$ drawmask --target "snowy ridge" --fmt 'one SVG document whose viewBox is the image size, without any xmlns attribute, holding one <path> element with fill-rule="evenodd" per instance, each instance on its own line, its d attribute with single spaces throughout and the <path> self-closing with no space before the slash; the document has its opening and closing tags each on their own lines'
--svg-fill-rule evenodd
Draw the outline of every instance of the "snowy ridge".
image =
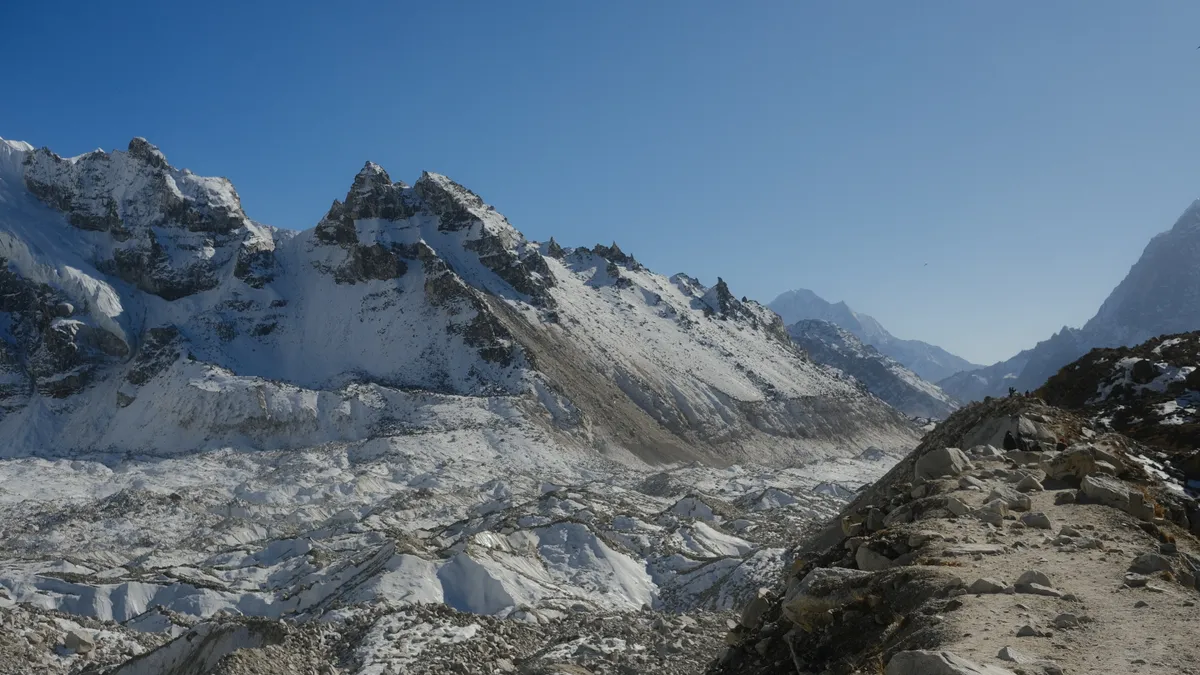
<svg viewBox="0 0 1200 675">
<path fill-rule="evenodd" d="M 893 359 L 927 381 L 934 382 L 959 372 L 972 370 L 980 367 L 939 347 L 917 340 L 902 340 L 892 335 L 873 317 L 853 310 L 844 302 L 830 303 L 806 288 L 784 292 L 770 303 L 769 307 L 780 315 L 788 325 L 804 320 L 820 320 L 832 323 L 848 331 L 864 343 L 874 347 L 884 355 Z"/>
<path fill-rule="evenodd" d="M 876 349 L 859 341 L 852 333 L 826 321 L 806 319 L 788 327 L 791 337 L 815 361 L 841 370 L 863 383 L 870 392 L 907 415 L 914 417 L 944 419 L 960 406 L 936 385 L 924 380 L 894 360 L 882 354 Z"/>
<path fill-rule="evenodd" d="M 271 447 L 367 438 L 390 411 L 376 414 L 345 387 L 366 384 L 460 396 L 514 396 L 544 408 L 529 420 L 570 436 L 575 445 L 610 447 L 654 459 L 698 457 L 720 462 L 717 446 L 738 454 L 723 461 L 758 460 L 786 462 L 830 452 L 856 453 L 866 446 L 902 447 L 915 437 L 905 423 L 853 388 L 828 376 L 792 349 L 776 316 L 754 302 L 736 300 L 722 281 L 710 289 L 678 275 L 673 281 L 652 273 L 614 246 L 577 250 L 528 242 L 494 209 L 447 177 L 426 173 L 412 186 L 392 181 L 381 167 L 369 163 L 316 229 L 288 236 L 249 221 L 228 181 L 202 178 L 170 167 L 157 149 L 136 138 L 128 152 L 92 153 L 69 159 L 8 144 L 10 155 L 23 154 L 23 189 L 6 173 L 2 239 L 13 286 L 28 297 L 14 316 L 30 325 L 14 355 L 47 348 L 46 330 L 72 346 L 47 355 L 44 369 L 30 369 L 33 397 L 0 420 L 12 443 L 0 452 L 178 452 L 250 443 Z M 77 328 L 38 325 L 34 315 L 50 304 Z M 142 422 L 176 420 L 151 434 Z"/>
</svg>

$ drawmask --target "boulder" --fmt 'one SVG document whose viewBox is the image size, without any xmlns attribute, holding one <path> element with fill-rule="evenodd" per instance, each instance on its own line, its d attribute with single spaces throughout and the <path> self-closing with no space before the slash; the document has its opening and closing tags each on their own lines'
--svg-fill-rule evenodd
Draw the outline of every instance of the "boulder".
<svg viewBox="0 0 1200 675">
<path fill-rule="evenodd" d="M 871 572 L 884 570 L 893 566 L 893 561 L 886 556 L 876 551 L 872 550 L 868 545 L 859 546 L 855 554 L 855 560 L 860 570 Z"/>
<path fill-rule="evenodd" d="M 1088 444 L 1077 444 L 1060 453 L 1046 459 L 1040 464 L 1048 477 L 1056 479 L 1072 478 L 1081 480 L 1086 476 L 1097 473 L 1117 474 L 1122 463 L 1119 457 L 1113 452 Z"/>
<path fill-rule="evenodd" d="M 966 503 L 959 499 L 954 497 L 947 498 L 946 509 L 952 514 L 956 516 L 962 516 L 970 512 L 970 508 Z"/>
<path fill-rule="evenodd" d="M 1029 527 L 1049 530 L 1054 528 L 1049 517 L 1043 512 L 1031 512 L 1023 515 L 1020 520 L 1024 524 Z"/>
<path fill-rule="evenodd" d="M 788 588 L 782 606 L 784 616 L 805 631 L 811 631 L 830 620 L 829 610 L 857 601 L 860 597 L 872 576 L 871 572 L 841 568 L 818 568 L 811 571 L 801 579 L 793 579 Z"/>
<path fill-rule="evenodd" d="M 1021 492 L 1041 491 L 1045 490 L 1041 482 L 1033 476 L 1027 475 L 1016 484 L 1016 489 Z"/>
<path fill-rule="evenodd" d="M 1090 501 L 1110 506 L 1124 511 L 1128 511 L 1130 504 L 1129 490 L 1123 482 L 1115 478 L 1097 475 L 1088 475 L 1081 481 L 1081 491 Z"/>
<path fill-rule="evenodd" d="M 1004 502 L 1009 509 L 1016 511 L 1028 511 L 1031 507 L 1031 499 L 1026 495 L 1007 485 L 999 485 L 992 490 L 987 497 L 987 501 L 1000 500 Z"/>
<path fill-rule="evenodd" d="M 760 588 L 757 593 L 755 598 L 750 601 L 743 610 L 739 623 L 743 626 L 749 629 L 755 629 L 761 621 L 763 616 L 770 607 L 771 603 L 771 594 L 769 589 L 764 588 Z"/>
<path fill-rule="evenodd" d="M 1014 675 L 1012 671 L 992 665 L 980 665 L 962 658 L 950 652 L 915 650 L 895 653 L 889 661 L 884 675 Z"/>
<path fill-rule="evenodd" d="M 985 522 L 998 526 L 1003 523 L 1004 517 L 1008 515 L 1008 506 L 1003 500 L 995 499 L 986 503 L 978 509 L 973 512 L 976 517 Z"/>
<path fill-rule="evenodd" d="M 1171 559 L 1157 553 L 1146 553 L 1137 557 L 1129 567 L 1129 571 L 1137 574 L 1148 575 L 1164 571 L 1173 571 L 1173 565 Z"/>
<path fill-rule="evenodd" d="M 95 642 L 91 635 L 81 630 L 72 630 L 66 633 L 64 641 L 64 645 L 67 649 L 79 654 L 85 654 L 91 652 L 95 647 Z"/>
<path fill-rule="evenodd" d="M 940 448 L 928 452 L 917 459 L 914 466 L 914 473 L 916 478 L 929 479 L 956 476 L 973 467 L 970 461 L 959 448 Z"/>
</svg>

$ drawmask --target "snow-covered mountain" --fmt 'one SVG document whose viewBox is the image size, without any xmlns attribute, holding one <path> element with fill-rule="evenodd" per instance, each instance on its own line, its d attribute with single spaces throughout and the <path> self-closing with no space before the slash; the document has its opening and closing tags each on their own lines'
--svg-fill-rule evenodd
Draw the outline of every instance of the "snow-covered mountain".
<svg viewBox="0 0 1200 675">
<path fill-rule="evenodd" d="M 836 368 L 862 382 L 871 393 L 907 415 L 926 418 L 944 419 L 960 406 L 935 385 L 924 380 L 895 360 L 882 354 L 878 349 L 863 342 L 849 331 L 828 321 L 818 320 L 803 320 L 790 325 L 788 331 L 794 341 L 807 352 L 814 361 Z"/>
<path fill-rule="evenodd" d="M 643 625 L 653 658 L 668 659 L 685 629 L 648 630 L 655 611 L 729 610 L 747 599 L 786 558 L 785 542 L 889 465 L 874 459 L 914 445 L 919 433 L 903 415 L 803 356 L 771 310 L 682 274 L 669 278 L 653 273 L 614 245 L 579 249 L 529 241 L 481 198 L 444 176 L 426 172 L 410 187 L 369 162 L 313 230 L 283 231 L 250 220 L 230 182 L 173 168 L 153 145 L 136 138 L 126 150 L 64 158 L 17 141 L 0 143 L 0 623 L 40 638 L 0 643 L 0 659 L 28 659 L 33 672 L 77 671 L 80 639 L 94 640 L 90 663 L 117 663 L 182 633 L 185 637 L 120 672 L 175 673 L 162 663 L 220 660 L 220 647 L 253 646 L 230 614 L 286 620 L 302 635 L 320 633 L 341 673 L 444 672 L 453 665 L 426 655 L 461 641 L 529 659 L 595 611 L 630 617 L 620 625 Z M 537 627 L 542 636 L 496 648 L 496 635 L 461 612 L 482 613 Z M 414 603 L 442 603 L 436 626 Z M 228 629 L 244 638 L 192 640 Z M 479 673 L 504 668 L 476 658 Z"/>
<path fill-rule="evenodd" d="M 1200 199 L 1187 208 L 1171 229 L 1154 237 L 1121 283 L 1113 290 L 1094 317 L 1081 328 L 1065 327 L 1048 339 L 1010 359 L 979 370 L 957 374 L 938 382 L 939 386 L 960 400 L 978 400 L 984 397 L 1005 395 L 1010 386 L 1020 391 L 1037 389 L 1061 368 L 1081 357 L 1093 348 L 1137 345 L 1152 337 L 1200 329 Z"/>
<path fill-rule="evenodd" d="M 903 340 L 892 335 L 876 320 L 868 315 L 853 311 L 845 302 L 829 303 L 810 290 L 798 289 L 783 293 L 768 305 L 773 310 L 781 316 L 787 325 L 810 319 L 828 321 L 850 332 L 863 342 L 876 348 L 883 354 L 894 359 L 923 379 L 934 382 L 956 373 L 980 367 L 939 347 L 917 340 Z"/>
<path fill-rule="evenodd" d="M 7 323 L 0 360 L 7 372 L 0 445 L 4 454 L 106 452 L 167 454 L 229 446 L 295 447 L 376 437 L 389 428 L 450 427 L 492 419 L 517 417 L 570 445 L 605 448 L 650 460 L 701 459 L 719 464 L 748 459 L 786 463 L 817 454 L 907 444 L 913 435 L 891 411 L 828 376 L 794 350 L 781 321 L 764 306 L 736 299 L 722 281 L 709 288 L 683 274 L 668 278 L 652 273 L 616 247 L 570 248 L 527 241 L 506 219 L 464 187 L 445 177 L 427 172 L 412 186 L 392 181 L 381 167 L 368 163 L 314 229 L 294 233 L 259 225 L 245 215 L 231 183 L 172 168 L 156 148 L 137 138 L 126 152 L 94 152 L 68 160 L 21 143 L 4 142 L 0 239 Z"/>
</svg>

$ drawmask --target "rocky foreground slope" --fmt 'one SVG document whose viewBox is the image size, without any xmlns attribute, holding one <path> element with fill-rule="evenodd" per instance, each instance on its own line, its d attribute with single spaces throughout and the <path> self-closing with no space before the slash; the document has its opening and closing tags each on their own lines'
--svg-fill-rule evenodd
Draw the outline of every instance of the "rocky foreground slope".
<svg viewBox="0 0 1200 675">
<path fill-rule="evenodd" d="M 860 493 L 827 531 L 796 549 L 796 559 L 779 585 L 765 589 L 743 611 L 710 673 L 864 673 L 909 674 L 1200 673 L 1200 651 L 1191 629 L 1200 618 L 1200 505 L 1156 462 L 1146 446 L 1031 398 L 1019 397 L 972 405 L 952 417 L 882 479 Z M 1044 450 L 1003 452 L 997 449 L 1006 431 L 1020 432 Z M 1052 449 L 1059 439 L 1068 445 L 1062 452 Z"/>
<path fill-rule="evenodd" d="M 1050 403 L 1086 414 L 1094 424 L 1119 432 L 1154 447 L 1174 474 L 1195 489 L 1200 489 L 1200 405 L 1200 332 L 1158 336 L 1137 346 L 1094 350 L 1057 373 L 1037 392 Z"/>
</svg>

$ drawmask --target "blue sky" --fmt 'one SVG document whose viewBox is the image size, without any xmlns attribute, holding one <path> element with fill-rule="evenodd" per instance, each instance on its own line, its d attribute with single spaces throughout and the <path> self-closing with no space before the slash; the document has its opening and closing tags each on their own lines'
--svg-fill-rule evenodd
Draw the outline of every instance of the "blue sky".
<svg viewBox="0 0 1200 675">
<path fill-rule="evenodd" d="M 137 134 L 159 145 L 175 165 L 232 178 L 251 217 L 283 228 L 313 226 L 368 158 L 410 183 L 423 168 L 446 173 L 481 194 L 529 237 L 583 246 L 614 241 L 661 273 L 687 272 L 710 284 L 722 275 L 736 293 L 767 302 L 784 289 L 804 287 L 873 315 L 898 336 L 931 341 L 978 362 L 991 363 L 1090 317 L 1154 234 L 1167 228 L 1200 191 L 1200 3 L 1178 1 L 1058 0 L 1051 2 L 714 2 L 658 0 L 647 2 L 246 3 L 8 2 L 0 6 L 8 68 L 0 108 L 0 134 L 72 155 L 96 148 L 122 148 Z"/>
</svg>

